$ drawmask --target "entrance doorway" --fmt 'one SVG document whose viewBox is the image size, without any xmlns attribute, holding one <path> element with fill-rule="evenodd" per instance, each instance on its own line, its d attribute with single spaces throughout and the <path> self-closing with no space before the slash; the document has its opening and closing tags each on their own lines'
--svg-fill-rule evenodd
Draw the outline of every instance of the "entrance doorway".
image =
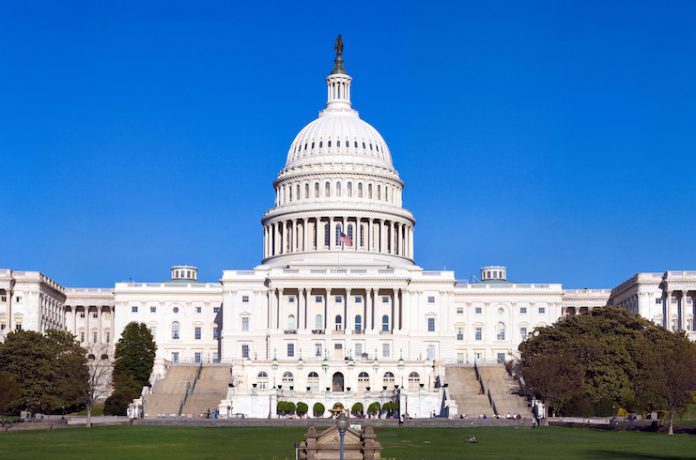
<svg viewBox="0 0 696 460">
<path fill-rule="evenodd" d="M 341 372 L 337 372 L 333 374 L 332 381 L 332 391 L 335 392 L 343 392 L 344 390 L 344 377 L 342 373 Z"/>
</svg>

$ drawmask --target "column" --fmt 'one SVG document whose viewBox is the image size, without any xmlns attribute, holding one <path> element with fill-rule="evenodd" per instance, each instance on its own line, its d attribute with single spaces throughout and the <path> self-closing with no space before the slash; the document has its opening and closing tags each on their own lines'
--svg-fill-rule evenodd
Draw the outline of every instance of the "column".
<svg viewBox="0 0 696 460">
<path fill-rule="evenodd" d="M 335 250 L 336 246 L 335 229 L 335 225 L 336 221 L 335 217 L 330 217 L 329 222 L 329 246 L 331 251 Z"/>
<path fill-rule="evenodd" d="M 409 227 L 409 256 L 412 260 L 414 257 L 414 250 L 413 246 L 414 242 L 413 234 L 414 230 L 413 227 Z"/>
<path fill-rule="evenodd" d="M 85 322 L 85 342 L 88 344 L 90 340 L 90 309 L 89 305 L 84 306 L 86 312 L 85 317 L 86 321 Z"/>
<path fill-rule="evenodd" d="M 368 296 L 368 292 L 366 289 L 365 294 L 365 295 L 363 299 L 363 311 L 362 332 L 365 333 L 368 329 L 368 308 L 367 304 L 368 300 L 367 301 Z"/>
<path fill-rule="evenodd" d="M 309 242 L 308 235 L 308 228 L 309 220 L 310 219 L 307 218 L 303 219 L 303 251 L 308 251 L 308 240 Z"/>
<path fill-rule="evenodd" d="M 115 319 L 115 308 L 117 307 L 113 306 L 115 307 L 110 307 L 110 325 L 111 343 L 115 343 L 116 341 Z"/>
<path fill-rule="evenodd" d="M 324 327 L 325 333 L 328 328 L 328 307 L 330 290 L 327 288 L 326 290 L 325 288 L 324 309 Z"/>
<path fill-rule="evenodd" d="M 302 288 L 298 289 L 298 295 L 296 301 L 296 321 L 295 325 L 296 327 L 296 331 L 298 331 L 302 329 L 301 316 L 300 317 L 301 311 Z"/>
<path fill-rule="evenodd" d="M 665 291 L 665 302 L 663 314 L 664 314 L 663 322 L 664 328 L 671 331 L 671 301 L 672 291 Z"/>
<path fill-rule="evenodd" d="M 269 289 L 266 294 L 267 302 L 267 329 L 271 330 L 272 318 L 272 311 L 273 307 L 272 296 L 272 291 L 269 287 Z"/>
<path fill-rule="evenodd" d="M 303 287 L 302 292 L 303 296 L 304 300 L 303 299 L 304 311 L 304 329 L 307 330 L 308 326 L 308 306 L 309 290 Z"/>
<path fill-rule="evenodd" d="M 283 304 L 283 300 L 284 288 L 279 288 L 278 291 L 277 313 L 277 324 L 276 328 L 281 331 L 280 325 L 281 309 Z"/>
<path fill-rule="evenodd" d="M 402 330 L 403 316 L 403 293 L 401 289 L 399 289 L 397 297 L 398 299 L 398 318 L 399 316 L 398 330 L 400 331 Z"/>
<path fill-rule="evenodd" d="M 344 329 L 347 335 L 352 330 L 352 326 L 348 327 L 353 323 L 348 321 L 348 314 L 349 312 L 348 305 L 351 294 L 351 289 L 346 289 L 345 292 L 346 294 L 344 300 Z"/>
<path fill-rule="evenodd" d="M 393 334 L 395 326 L 395 308 L 396 290 L 392 288 L 391 303 L 391 307 L 390 328 L 392 334 Z"/>
</svg>

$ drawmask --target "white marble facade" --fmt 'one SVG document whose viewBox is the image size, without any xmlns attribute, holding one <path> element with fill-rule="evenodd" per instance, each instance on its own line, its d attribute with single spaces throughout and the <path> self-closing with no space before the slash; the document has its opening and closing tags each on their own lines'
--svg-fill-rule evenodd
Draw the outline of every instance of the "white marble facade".
<svg viewBox="0 0 696 460">
<path fill-rule="evenodd" d="M 437 381 L 443 382 L 445 365 L 504 362 L 516 356 L 518 344 L 537 327 L 552 324 L 562 316 L 573 316 L 610 303 L 621 305 L 668 328 L 695 330 L 696 272 L 640 273 L 614 289 L 565 289 L 559 284 L 509 282 L 505 266 L 482 266 L 480 282 L 458 281 L 452 271 L 427 271 L 415 264 L 415 218 L 404 206 L 402 195 L 404 183 L 394 166 L 389 148 L 377 130 L 361 119 L 350 100 L 352 82 L 339 55 L 327 80 L 327 102 L 319 117 L 302 129 L 290 146 L 285 163 L 274 182 L 275 203 L 262 217 L 263 243 L 261 264 L 250 270 L 225 270 L 220 280 L 200 282 L 194 266 L 173 266 L 167 282 L 119 282 L 107 289 L 65 289 L 39 272 L 0 271 L 0 335 L 18 327 L 35 329 L 68 328 L 91 350 L 111 350 L 126 324 L 132 321 L 145 322 L 153 332 L 158 346 L 155 374 L 162 374 L 168 363 L 222 362 L 231 366 L 229 410 L 264 415 L 275 411 L 273 402 L 279 398 L 346 402 L 357 394 L 364 401 L 394 398 L 411 396 L 412 404 L 423 404 L 423 417 L 438 403 Z"/>
</svg>

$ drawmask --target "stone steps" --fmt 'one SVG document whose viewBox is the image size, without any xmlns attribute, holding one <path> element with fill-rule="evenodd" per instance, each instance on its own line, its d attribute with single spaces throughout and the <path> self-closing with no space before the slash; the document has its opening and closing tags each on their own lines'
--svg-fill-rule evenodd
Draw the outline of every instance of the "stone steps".
<svg viewBox="0 0 696 460">
<path fill-rule="evenodd" d="M 482 414 L 492 415 L 493 411 L 488 402 L 487 396 L 480 393 L 480 386 L 475 377 L 475 373 L 473 367 L 447 367 L 445 376 L 450 396 L 457 404 L 458 413 L 476 417 Z"/>
<path fill-rule="evenodd" d="M 227 367 L 215 366 L 208 367 L 204 366 L 201 371 L 201 374 L 192 394 L 188 398 L 183 411 L 183 415 L 200 416 L 219 407 L 220 401 L 227 397 L 228 384 L 230 379 L 229 369 Z"/>
<path fill-rule="evenodd" d="M 478 368 L 487 391 L 490 391 L 493 400 L 500 415 L 520 413 L 523 417 L 528 417 L 530 413 L 530 409 L 525 398 L 514 393 L 520 387 L 517 383 L 507 372 L 504 366 L 483 366 Z"/>
<path fill-rule="evenodd" d="M 193 384 L 198 367 L 197 365 L 185 366 L 176 365 L 169 368 L 165 376 L 157 381 L 153 387 L 152 393 L 146 396 L 144 402 L 144 406 L 145 417 L 177 416 L 181 402 L 185 396 L 187 383 Z"/>
</svg>

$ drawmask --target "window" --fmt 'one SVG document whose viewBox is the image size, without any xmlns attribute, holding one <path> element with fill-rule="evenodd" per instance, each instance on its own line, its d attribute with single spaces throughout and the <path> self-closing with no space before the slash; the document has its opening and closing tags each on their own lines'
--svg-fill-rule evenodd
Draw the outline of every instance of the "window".
<svg viewBox="0 0 696 460">
<path fill-rule="evenodd" d="M 152 325 L 148 326 L 152 335 L 153 339 L 156 339 L 157 333 L 157 328 L 155 325 Z"/>
<path fill-rule="evenodd" d="M 295 353 L 294 352 L 294 343 L 288 343 L 287 346 L 287 357 L 294 357 Z"/>
<path fill-rule="evenodd" d="M 383 343 L 382 346 L 382 357 L 385 358 L 389 358 L 390 354 L 390 344 L 388 343 Z"/>
<path fill-rule="evenodd" d="M 370 384 L 369 379 L 369 375 L 368 373 L 363 371 L 358 376 L 358 387 L 360 391 L 366 391 Z"/>
<path fill-rule="evenodd" d="M 80 332 L 80 342 L 83 343 L 84 343 L 85 339 L 85 334 L 84 332 Z"/>
<path fill-rule="evenodd" d="M 357 333 L 361 333 L 362 331 L 362 318 L 359 314 L 355 316 L 355 330 Z"/>
<path fill-rule="evenodd" d="M 504 323 L 501 322 L 496 325 L 496 339 L 499 340 L 505 340 L 505 327 Z"/>
<path fill-rule="evenodd" d="M 289 296 L 288 298 L 288 302 L 290 303 L 294 303 L 295 301 L 295 297 L 293 296 Z"/>
<path fill-rule="evenodd" d="M 249 303 L 249 296 L 245 295 L 246 296 L 242 296 L 242 302 L 245 303 Z"/>
<path fill-rule="evenodd" d="M 201 363 L 201 352 L 194 352 L 194 362 L 197 363 Z"/>
<path fill-rule="evenodd" d="M 323 330 L 324 328 L 323 317 L 321 314 L 317 314 L 315 317 L 315 329 L 318 330 Z"/>
<path fill-rule="evenodd" d="M 420 377 L 418 373 L 416 372 L 411 372 L 408 377 L 408 390 L 411 391 L 416 391 L 419 389 L 420 385 Z"/>
<path fill-rule="evenodd" d="M 108 331 L 106 331 L 105 334 L 106 343 L 109 344 L 110 342 L 110 332 Z M 154 337 L 154 334 L 153 335 Z"/>
<path fill-rule="evenodd" d="M 505 362 L 505 353 L 497 353 L 497 355 L 496 362 L 499 364 L 504 364 Z"/>
<path fill-rule="evenodd" d="M 98 313 L 93 313 L 92 316 L 92 318 L 97 319 L 98 317 Z"/>
<path fill-rule="evenodd" d="M 382 303 L 389 303 L 389 297 L 387 296 L 383 296 L 382 299 Z"/>
<path fill-rule="evenodd" d="M 287 326 L 289 331 L 295 331 L 296 329 L 296 325 L 295 316 L 291 314 L 291 315 L 288 316 Z"/>
<path fill-rule="evenodd" d="M 213 313 L 218 314 L 220 311 L 220 307 L 218 306 L 214 307 L 213 308 Z"/>
<path fill-rule="evenodd" d="M 391 372 L 386 372 L 383 377 L 383 386 L 389 387 L 390 386 L 394 385 L 394 374 Z"/>
<path fill-rule="evenodd" d="M 249 357 L 249 345 L 247 344 L 242 344 L 242 358 L 248 359 Z"/>
<path fill-rule="evenodd" d="M 661 298 L 656 298 L 655 300 L 655 304 L 661 305 L 663 303 Z"/>
<path fill-rule="evenodd" d="M 180 327 L 178 322 L 176 321 L 175 320 L 172 324 L 171 330 L 172 334 L 171 336 L 173 340 L 178 340 L 180 337 Z"/>
<path fill-rule="evenodd" d="M 6 323 L 0 323 L 0 330 L 5 330 L 6 328 Z"/>
<path fill-rule="evenodd" d="M 321 357 L 322 355 L 322 344 L 320 343 L 315 343 L 314 346 L 314 356 L 317 357 Z"/>
<path fill-rule="evenodd" d="M 526 314 L 527 312 L 527 307 L 520 307 L 520 314 Z"/>
<path fill-rule="evenodd" d="M 249 317 L 243 317 L 241 318 L 242 324 L 242 331 L 246 331 L 245 332 L 249 331 Z"/>
<path fill-rule="evenodd" d="M 21 323 L 17 323 L 15 327 L 15 330 L 18 331 L 22 331 L 22 325 Z"/>
<path fill-rule="evenodd" d="M 178 363 L 179 361 L 179 352 L 172 352 L 171 354 L 173 364 L 174 363 Z"/>
<path fill-rule="evenodd" d="M 201 340 L 201 328 L 200 326 L 196 326 L 194 329 L 194 339 L 197 340 Z"/>
<path fill-rule="evenodd" d="M 430 317 L 432 318 L 427 318 L 427 328 L 428 332 L 435 332 L 435 318 Z"/>
<path fill-rule="evenodd" d="M 263 390 L 267 388 L 268 384 L 268 374 L 264 371 L 260 371 L 257 375 L 257 385 L 259 389 Z"/>
<path fill-rule="evenodd" d="M 520 335 L 523 340 L 527 338 L 528 334 L 527 327 L 520 327 Z"/>
<path fill-rule="evenodd" d="M 428 296 L 427 301 L 432 304 L 435 303 L 435 296 Z"/>
<path fill-rule="evenodd" d="M 457 329 L 456 340 L 461 341 L 464 339 L 464 330 L 462 327 L 458 327 Z"/>
<path fill-rule="evenodd" d="M 156 313 L 157 307 L 155 306 L 150 306 L 150 313 Z"/>
<path fill-rule="evenodd" d="M 91 338 L 93 338 L 92 342 L 95 343 L 97 343 L 97 332 L 93 332 L 93 337 Z"/>
<path fill-rule="evenodd" d="M 214 326 L 213 329 L 213 338 L 214 340 L 218 340 L 220 338 L 219 334 L 219 330 L 217 326 Z"/>
<path fill-rule="evenodd" d="M 355 356 L 359 358 L 363 353 L 363 344 L 361 343 L 355 343 Z"/>
<path fill-rule="evenodd" d="M 342 303 L 342 296 L 336 296 L 335 299 L 335 303 Z"/>
<path fill-rule="evenodd" d="M 202 307 L 200 306 L 196 306 L 195 309 L 198 314 L 202 313 Z"/>
<path fill-rule="evenodd" d="M 480 327 L 476 327 L 475 330 L 475 340 L 477 341 L 481 341 L 482 339 L 482 328 Z"/>
<path fill-rule="evenodd" d="M 362 303 L 362 297 L 358 296 L 356 296 L 355 299 L 355 303 Z"/>
<path fill-rule="evenodd" d="M 294 383 L 294 377 L 292 373 L 288 371 L 285 371 L 282 377 L 282 381 L 284 385 L 293 385 Z"/>
<path fill-rule="evenodd" d="M 138 313 L 138 306 L 132 306 L 131 308 L 131 312 L 134 313 Z M 84 313 L 82 313 L 81 316 L 81 318 L 84 318 Z"/>
<path fill-rule="evenodd" d="M 482 307 L 475 307 L 475 313 L 477 314 L 481 314 L 482 312 Z"/>
<path fill-rule="evenodd" d="M 16 296 L 16 301 L 17 303 L 21 303 L 22 299 L 22 296 Z"/>
<path fill-rule="evenodd" d="M 387 315 L 383 315 L 382 320 L 382 331 L 389 331 L 389 316 Z"/>
<path fill-rule="evenodd" d="M 335 330 L 339 331 L 342 330 L 342 319 L 341 315 L 336 315 L 335 320 Z"/>
<path fill-rule="evenodd" d="M 173 313 L 175 313 L 175 314 L 179 312 L 179 307 L 175 307 L 177 306 L 173 307 Z"/>
<path fill-rule="evenodd" d="M 323 297 L 321 296 L 315 296 L 315 302 L 318 303 L 322 303 L 323 301 Z"/>
<path fill-rule="evenodd" d="M 463 314 L 464 314 L 464 308 L 462 307 L 458 307 L 457 306 L 456 313 L 460 315 Z"/>
<path fill-rule="evenodd" d="M 433 344 L 431 344 L 427 346 L 427 352 L 426 350 L 427 355 L 426 355 L 428 360 L 434 360 L 436 355 L 436 346 Z"/>
<path fill-rule="evenodd" d="M 308 374 L 308 378 L 307 380 L 309 388 L 310 386 L 311 391 L 318 391 L 320 390 L 319 385 L 320 385 L 318 372 L 317 373 L 313 371 Z"/>
<path fill-rule="evenodd" d="M 85 318 L 85 313 L 83 312 L 80 313 L 80 318 Z M 137 312 L 137 307 L 134 308 L 136 308 L 135 312 Z"/>
<path fill-rule="evenodd" d="M 545 314 L 545 307 L 539 307 L 538 309 L 538 313 L 541 314 Z"/>
</svg>

